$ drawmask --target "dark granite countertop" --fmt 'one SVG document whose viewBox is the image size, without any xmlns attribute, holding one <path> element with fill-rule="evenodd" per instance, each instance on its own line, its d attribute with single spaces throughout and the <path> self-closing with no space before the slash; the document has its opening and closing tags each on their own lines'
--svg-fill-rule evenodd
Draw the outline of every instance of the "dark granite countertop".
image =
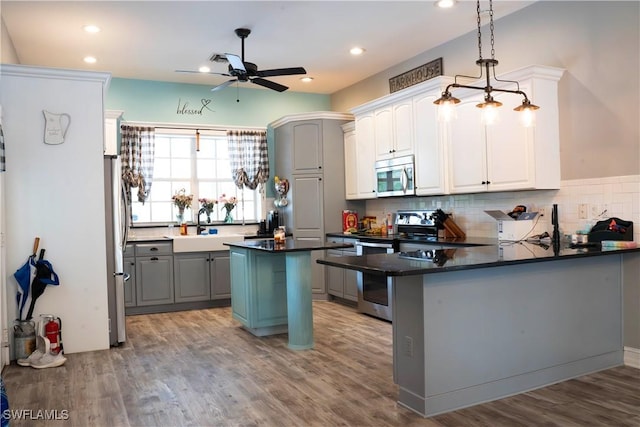
<svg viewBox="0 0 640 427">
<path fill-rule="evenodd" d="M 402 276 L 438 273 L 448 271 L 464 270 L 529 263 L 573 259 L 581 257 L 599 256 L 635 252 L 639 252 L 640 248 L 625 249 L 602 248 L 595 246 L 574 248 L 564 245 L 556 251 L 553 246 L 541 245 L 524 242 L 502 242 L 499 244 L 488 246 L 462 247 L 460 248 L 439 250 L 435 261 L 431 260 L 414 260 L 401 257 L 401 253 L 368 255 L 358 257 L 354 256 L 334 257 L 316 260 L 321 264 L 364 272 L 372 274 L 390 276 Z"/>
<path fill-rule="evenodd" d="M 499 240 L 492 238 L 475 237 L 457 238 L 440 238 L 410 237 L 403 234 L 396 234 L 389 236 L 385 236 L 359 233 L 347 234 L 339 232 L 325 234 L 328 237 L 335 237 L 356 239 L 364 241 L 372 241 L 406 243 L 415 243 L 439 245 L 458 246 L 464 247 L 467 246 L 474 246 L 497 245 Z"/>
<path fill-rule="evenodd" d="M 319 250 L 352 247 L 351 244 L 317 242 L 315 241 L 295 240 L 288 237 L 283 243 L 278 244 L 277 245 L 273 239 L 259 240 L 249 240 L 224 243 L 227 246 L 277 253 L 293 252 Z"/>
</svg>

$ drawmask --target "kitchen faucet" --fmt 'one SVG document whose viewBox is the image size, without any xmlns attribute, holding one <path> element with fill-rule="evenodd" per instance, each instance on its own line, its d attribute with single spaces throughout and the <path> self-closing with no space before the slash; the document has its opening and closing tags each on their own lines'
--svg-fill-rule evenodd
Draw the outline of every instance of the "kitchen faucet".
<svg viewBox="0 0 640 427">
<path fill-rule="evenodd" d="M 205 227 L 201 225 L 200 218 L 202 213 L 206 213 L 207 211 L 207 209 L 203 207 L 198 211 L 197 218 L 197 235 L 200 235 L 201 232 L 205 230 Z"/>
</svg>

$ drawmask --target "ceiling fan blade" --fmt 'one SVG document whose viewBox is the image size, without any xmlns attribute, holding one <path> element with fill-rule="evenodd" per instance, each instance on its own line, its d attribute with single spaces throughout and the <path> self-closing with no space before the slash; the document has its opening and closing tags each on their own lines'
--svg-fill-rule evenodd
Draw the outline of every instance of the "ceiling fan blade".
<svg viewBox="0 0 640 427">
<path fill-rule="evenodd" d="M 285 68 L 275 69 L 263 70 L 257 71 L 256 75 L 260 77 L 270 77 L 274 76 L 293 75 L 306 74 L 306 70 L 302 67 L 292 67 L 290 68 Z"/>
<path fill-rule="evenodd" d="M 275 82 L 260 78 L 252 78 L 251 82 L 267 88 L 281 92 L 285 91 L 289 88 L 286 86 L 282 85 Z"/>
<path fill-rule="evenodd" d="M 219 75 L 230 77 L 231 75 L 226 73 L 212 72 L 202 72 L 194 70 L 175 70 L 175 72 L 180 73 L 200 74 Z"/>
<path fill-rule="evenodd" d="M 212 88 L 211 90 L 212 92 L 220 90 L 225 88 L 231 84 L 237 81 L 237 79 L 232 79 Z"/>
<path fill-rule="evenodd" d="M 229 63 L 233 70 L 237 70 L 246 73 L 246 70 L 244 64 L 242 60 L 239 56 L 233 54 L 225 53 L 225 55 Z"/>
</svg>

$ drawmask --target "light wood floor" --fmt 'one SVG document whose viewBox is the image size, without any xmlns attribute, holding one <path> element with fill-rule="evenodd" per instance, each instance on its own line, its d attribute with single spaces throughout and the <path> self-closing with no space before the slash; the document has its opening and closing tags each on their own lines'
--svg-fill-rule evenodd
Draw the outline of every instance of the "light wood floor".
<svg viewBox="0 0 640 427">
<path fill-rule="evenodd" d="M 640 370 L 626 367 L 615 368 L 505 399 L 426 419 L 396 404 L 397 389 L 392 380 L 391 324 L 356 313 L 353 309 L 328 302 L 314 302 L 315 350 L 297 352 L 286 349 L 286 335 L 257 338 L 243 330 L 232 320 L 229 307 L 177 313 L 133 316 L 127 318 L 129 340 L 122 347 L 109 350 L 68 355 L 67 363 L 62 367 L 39 370 L 11 365 L 3 371 L 11 409 L 52 410 L 68 410 L 68 421 L 13 420 L 11 426 L 395 426 L 640 426 Z"/>
</svg>

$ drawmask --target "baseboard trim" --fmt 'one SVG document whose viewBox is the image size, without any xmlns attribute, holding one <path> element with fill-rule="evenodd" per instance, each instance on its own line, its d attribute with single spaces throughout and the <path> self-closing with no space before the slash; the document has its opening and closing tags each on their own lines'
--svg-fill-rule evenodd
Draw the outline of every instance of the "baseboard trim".
<svg viewBox="0 0 640 427">
<path fill-rule="evenodd" d="M 640 369 L 640 349 L 629 347 L 624 346 L 624 365 Z"/>
</svg>

